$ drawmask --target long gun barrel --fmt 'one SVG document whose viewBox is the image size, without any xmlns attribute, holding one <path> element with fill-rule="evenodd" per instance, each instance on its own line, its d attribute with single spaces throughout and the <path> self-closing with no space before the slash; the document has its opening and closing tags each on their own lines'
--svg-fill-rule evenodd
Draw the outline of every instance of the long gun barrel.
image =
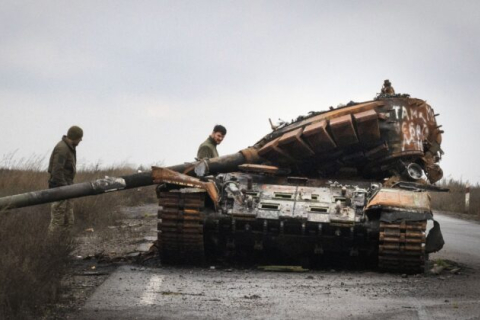
<svg viewBox="0 0 480 320">
<path fill-rule="evenodd" d="M 98 179 L 92 182 L 86 182 L 55 188 L 31 192 L 0 198 L 0 210 L 18 208 L 53 202 L 62 200 L 82 197 L 148 186 L 154 184 L 152 175 L 150 171 L 119 177 L 107 177 L 103 179 Z M 202 175 L 209 173 L 215 173 L 228 172 L 237 169 L 240 164 L 258 162 L 259 159 L 254 148 L 249 148 L 236 153 L 208 160 L 204 160 L 168 167 L 168 169 L 178 172 L 194 175 L 197 168 L 201 168 Z"/>
<path fill-rule="evenodd" d="M 98 179 L 92 182 L 86 182 L 55 188 L 31 192 L 0 198 L 0 210 L 5 209 L 9 209 L 25 207 L 57 201 L 68 199 L 100 194 L 109 192 L 129 189 L 139 187 L 147 186 L 152 184 L 151 172 L 144 172 L 142 173 L 119 177 L 107 177 L 103 179 Z"/>
</svg>

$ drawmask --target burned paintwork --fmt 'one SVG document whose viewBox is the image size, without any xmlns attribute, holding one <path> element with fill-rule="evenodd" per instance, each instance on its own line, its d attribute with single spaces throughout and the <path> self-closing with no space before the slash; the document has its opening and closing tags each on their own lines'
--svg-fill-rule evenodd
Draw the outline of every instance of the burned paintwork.
<svg viewBox="0 0 480 320">
<path fill-rule="evenodd" d="M 208 194 L 216 206 L 219 200 L 219 196 L 217 188 L 215 184 L 211 181 L 207 182 L 201 181 L 200 180 L 171 170 L 166 168 L 158 167 L 152 167 L 152 176 L 154 184 L 172 184 L 186 187 L 195 188 L 199 188 L 205 190 Z"/>
<path fill-rule="evenodd" d="M 190 202 L 189 197 L 198 198 L 198 194 L 186 194 L 172 206 L 172 191 L 166 192 L 159 186 L 160 211 L 159 237 L 164 262 L 181 263 L 192 263 L 191 256 L 197 257 L 196 263 L 208 256 L 215 259 L 248 254 L 255 257 L 256 252 L 261 255 L 274 251 L 289 259 L 304 261 L 308 259 L 314 260 L 328 254 L 343 254 L 347 256 L 360 256 L 366 259 L 378 259 L 379 266 L 386 270 L 406 272 L 421 272 L 425 264 L 426 221 L 433 218 L 430 207 L 430 198 L 426 192 L 415 192 L 398 189 L 378 189 L 378 184 L 366 182 L 362 186 L 314 179 L 288 178 L 271 175 L 272 167 L 266 167 L 263 175 L 257 166 L 254 173 L 248 172 L 227 173 L 209 177 L 218 186 L 221 197 L 216 208 L 205 202 L 195 207 L 184 205 Z M 185 189 L 173 191 L 177 193 Z M 436 246 L 437 251 L 442 247 Z M 249 165 L 244 167 L 248 171 Z M 195 252 L 200 248 L 202 252 Z"/>
<path fill-rule="evenodd" d="M 206 202 L 204 206 L 195 208 L 201 228 L 201 235 L 193 245 L 191 232 L 188 236 L 182 231 L 185 225 L 192 226 L 182 213 L 185 208 L 179 201 L 176 216 L 164 215 L 161 208 L 158 215 L 162 219 L 167 218 L 168 229 L 159 224 L 159 237 L 165 262 L 181 262 L 194 251 L 195 245 L 208 251 L 195 256 L 221 258 L 249 254 L 255 257 L 255 251 L 261 255 L 276 251 L 287 257 L 294 257 L 302 261 L 333 253 L 377 259 L 379 267 L 385 270 L 405 272 L 422 272 L 427 254 L 442 249 L 443 241 L 438 223 L 434 221 L 434 227 L 426 238 L 426 220 L 433 220 L 429 195 L 426 191 L 445 191 L 431 185 L 444 175 L 438 165 L 443 153 L 440 147 L 442 132 L 437 124 L 433 109 L 423 100 L 411 98 L 407 95 L 380 95 L 376 100 L 363 103 L 355 103 L 334 110 L 316 113 L 279 126 L 248 150 L 253 157 L 244 157 L 245 164 L 239 165 L 236 170 L 223 170 L 222 166 L 237 160 L 241 153 L 231 159 L 211 160 L 194 164 L 197 175 L 215 182 L 221 195 L 216 209 Z M 159 190 L 160 205 L 170 197 L 170 193 Z M 349 177 L 350 182 L 341 183 L 325 180 Z M 384 189 L 379 181 L 390 187 Z M 174 223 L 177 229 L 170 229 Z"/>
<path fill-rule="evenodd" d="M 413 192 L 402 190 L 386 188 L 383 188 L 372 197 L 365 209 L 370 211 L 374 208 L 379 208 L 395 210 L 396 209 L 403 210 L 407 210 L 410 212 L 417 212 L 419 213 L 430 212 L 431 208 L 431 203 L 429 194 L 424 192 Z"/>
<path fill-rule="evenodd" d="M 291 166 L 295 169 L 294 173 L 310 175 L 317 173 L 327 176 L 333 176 L 339 171 L 346 168 L 354 169 L 361 176 L 368 178 L 389 178 L 393 171 L 400 171 L 410 163 L 418 163 L 426 173 L 431 183 L 438 181 L 444 175 L 436 163 L 441 159 L 442 151 L 440 147 L 442 132 L 436 122 L 436 116 L 432 108 L 423 100 L 395 96 L 336 109 L 302 118 L 272 132 L 255 145 L 260 156 L 279 166 Z M 399 168 L 399 161 L 405 161 Z"/>
<path fill-rule="evenodd" d="M 432 185 L 444 175 L 438 164 L 443 154 L 441 147 L 442 133 L 433 110 L 425 101 L 400 94 L 380 94 L 375 100 L 359 103 L 351 102 L 346 106 L 298 117 L 295 121 L 281 124 L 251 147 L 222 157 L 181 164 L 134 175 L 73 185 L 15 196 L 0 198 L 0 209 L 18 207 L 156 184 L 160 207 L 158 244 L 163 263 L 200 263 L 208 259 L 233 259 L 243 255 L 264 256 L 271 252 L 300 261 L 315 259 L 330 253 L 364 257 L 377 261 L 380 268 L 390 271 L 422 272 L 428 253 L 440 250 L 444 243 L 437 221 L 426 237 L 427 220 L 433 219 L 428 191 L 445 191 Z"/>
</svg>

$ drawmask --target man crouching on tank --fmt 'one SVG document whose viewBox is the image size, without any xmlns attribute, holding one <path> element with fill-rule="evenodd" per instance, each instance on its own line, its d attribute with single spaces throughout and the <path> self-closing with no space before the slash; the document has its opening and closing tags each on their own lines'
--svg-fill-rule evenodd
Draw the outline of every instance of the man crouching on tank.
<svg viewBox="0 0 480 320">
<path fill-rule="evenodd" d="M 66 136 L 64 135 L 59 143 L 55 147 L 50 158 L 48 172 L 50 173 L 49 188 L 54 188 L 73 184 L 76 172 L 76 148 L 82 140 L 83 136 L 83 130 L 77 126 L 72 126 L 68 131 Z M 74 221 L 73 204 L 71 200 L 63 200 L 52 203 L 51 208 L 51 220 L 48 230 L 50 235 L 60 232 L 71 231 Z"/>
</svg>

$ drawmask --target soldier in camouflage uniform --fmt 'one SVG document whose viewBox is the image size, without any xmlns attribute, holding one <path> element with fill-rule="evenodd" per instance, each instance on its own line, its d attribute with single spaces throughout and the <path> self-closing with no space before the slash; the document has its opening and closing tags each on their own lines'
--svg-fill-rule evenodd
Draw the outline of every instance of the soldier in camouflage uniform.
<svg viewBox="0 0 480 320">
<path fill-rule="evenodd" d="M 391 83 L 388 79 L 386 80 L 385 80 L 382 88 L 381 91 L 382 94 L 390 95 L 394 95 L 395 94 L 395 90 L 394 89 L 391 85 Z"/>
<path fill-rule="evenodd" d="M 219 157 L 216 147 L 218 145 L 222 142 L 227 132 L 225 127 L 221 125 L 216 125 L 213 130 L 211 134 L 199 147 L 197 154 L 197 159 L 201 160 L 202 159 L 209 159 Z"/>
<path fill-rule="evenodd" d="M 55 146 L 50 158 L 48 172 L 50 173 L 49 188 L 54 188 L 73 184 L 76 172 L 76 148 L 82 140 L 83 134 L 83 130 L 77 126 L 72 126 L 68 131 L 66 136 L 63 136 L 61 141 Z M 74 221 L 73 205 L 71 200 L 62 200 L 51 204 L 51 219 L 49 227 L 49 234 L 57 233 L 59 231 L 70 231 L 73 225 Z"/>
</svg>

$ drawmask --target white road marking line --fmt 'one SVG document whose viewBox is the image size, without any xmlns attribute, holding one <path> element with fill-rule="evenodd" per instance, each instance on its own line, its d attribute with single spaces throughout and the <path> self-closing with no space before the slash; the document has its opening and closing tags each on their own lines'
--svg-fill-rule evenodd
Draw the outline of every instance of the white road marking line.
<svg viewBox="0 0 480 320">
<path fill-rule="evenodd" d="M 153 275 L 150 279 L 149 282 L 145 288 L 144 292 L 141 298 L 140 299 L 140 304 L 145 305 L 150 305 L 154 304 L 156 298 L 161 286 L 164 279 L 164 276 L 157 275 Z"/>
<path fill-rule="evenodd" d="M 432 318 L 429 313 L 425 306 L 420 303 L 417 302 L 416 304 L 417 306 L 417 310 L 416 308 L 418 319 L 421 320 L 428 320 L 432 319 Z"/>
</svg>

